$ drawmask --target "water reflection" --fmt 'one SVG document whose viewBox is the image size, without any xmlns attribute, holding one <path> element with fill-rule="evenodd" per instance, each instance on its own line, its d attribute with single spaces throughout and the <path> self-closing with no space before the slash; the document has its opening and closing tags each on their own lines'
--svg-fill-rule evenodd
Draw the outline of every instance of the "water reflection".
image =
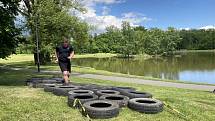
<svg viewBox="0 0 215 121">
<path fill-rule="evenodd" d="M 117 72 L 127 74 L 146 76 L 159 78 L 166 79 L 170 79 L 188 81 L 198 82 L 211 83 L 215 83 L 215 52 L 191 52 L 189 53 L 181 53 L 180 52 L 181 56 L 173 57 L 158 58 L 154 58 L 146 60 L 142 59 L 132 59 L 110 58 L 102 58 L 104 59 L 95 58 L 75 59 L 73 63 L 73 64 L 81 66 L 86 66 L 101 70 L 105 70 L 113 72 Z"/>
</svg>

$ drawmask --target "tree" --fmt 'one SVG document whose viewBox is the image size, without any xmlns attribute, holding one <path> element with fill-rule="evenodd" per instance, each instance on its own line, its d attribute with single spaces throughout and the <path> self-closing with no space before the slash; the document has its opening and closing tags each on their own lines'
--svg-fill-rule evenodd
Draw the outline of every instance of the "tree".
<svg viewBox="0 0 215 121">
<path fill-rule="evenodd" d="M 16 28 L 15 23 L 15 21 L 14 23 L 16 17 L 14 16 L 18 15 L 18 12 L 19 0 L 0 0 L 0 35 L 0 58 L 5 58 L 14 53 L 15 53 L 16 48 L 18 45 L 20 38 L 20 29 Z"/>
<path fill-rule="evenodd" d="M 73 16 L 69 13 L 69 10 L 74 9 L 78 11 L 83 11 L 82 7 L 74 0 L 36 0 L 32 1 L 28 0 L 24 0 L 26 8 L 23 11 L 23 15 L 25 15 L 27 19 L 27 25 L 30 31 L 32 38 L 33 39 L 31 43 L 34 44 L 36 39 L 35 38 L 35 31 L 36 26 L 34 25 L 38 25 L 40 42 L 39 44 L 42 57 L 44 58 L 48 57 L 45 61 L 50 61 L 50 56 L 51 52 L 54 52 L 54 48 L 62 41 L 63 37 L 65 37 L 70 38 L 74 40 L 73 43 L 77 52 L 83 52 L 86 47 L 86 41 L 88 41 L 88 32 L 89 28 L 87 24 L 84 22 L 80 21 L 77 17 Z"/>
<path fill-rule="evenodd" d="M 145 49 L 144 51 L 144 45 L 146 38 L 147 34 L 146 36 L 147 32 L 147 29 L 144 28 L 146 27 L 140 26 L 136 27 L 134 27 L 134 32 L 135 30 L 134 34 L 135 44 L 135 53 L 140 54 L 144 54 L 145 52 L 144 53 Z"/>
<path fill-rule="evenodd" d="M 121 40 L 120 43 L 120 54 L 123 54 L 124 56 L 129 58 L 131 56 L 129 55 L 136 54 L 135 52 L 135 48 L 134 35 L 134 31 L 132 27 L 130 26 L 129 22 L 125 22 L 125 20 L 122 24 L 122 28 L 121 32 L 122 30 L 122 35 L 123 35 Z"/>
<path fill-rule="evenodd" d="M 164 36 L 164 32 L 161 30 L 156 28 L 152 28 L 154 29 L 149 30 L 146 35 L 146 39 L 144 43 L 144 45 L 145 53 L 151 55 L 158 55 L 162 54 L 162 51 L 160 47 L 161 47 L 161 38 L 162 40 Z"/>
<path fill-rule="evenodd" d="M 176 50 L 181 39 L 179 34 L 175 29 L 170 27 L 167 31 L 163 31 L 159 29 L 155 28 L 148 31 L 146 35 L 146 39 L 144 43 L 145 52 L 150 55 L 171 55 Z"/>
<path fill-rule="evenodd" d="M 163 55 L 172 55 L 173 53 L 177 48 L 177 47 L 181 40 L 180 36 L 178 31 L 172 27 L 169 27 L 167 31 L 165 31 L 165 35 L 163 39 L 161 39 L 161 47 L 160 47 L 162 50 Z"/>
</svg>

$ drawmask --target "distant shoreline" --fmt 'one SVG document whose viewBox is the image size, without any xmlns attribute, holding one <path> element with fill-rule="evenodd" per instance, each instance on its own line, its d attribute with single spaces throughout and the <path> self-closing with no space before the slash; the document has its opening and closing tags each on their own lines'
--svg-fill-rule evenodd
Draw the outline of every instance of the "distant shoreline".
<svg viewBox="0 0 215 121">
<path fill-rule="evenodd" d="M 215 52 L 215 49 L 211 50 L 179 50 L 174 52 L 174 53 L 187 52 Z"/>
</svg>

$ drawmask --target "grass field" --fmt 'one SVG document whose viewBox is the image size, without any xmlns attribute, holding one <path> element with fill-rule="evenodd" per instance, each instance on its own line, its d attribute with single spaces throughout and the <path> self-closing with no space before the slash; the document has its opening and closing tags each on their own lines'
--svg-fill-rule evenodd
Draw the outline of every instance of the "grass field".
<svg viewBox="0 0 215 121">
<path fill-rule="evenodd" d="M 34 73 L 30 71 L 18 70 L 18 71 L 6 69 L 4 66 L 0 70 L 0 121 L 42 121 L 84 121 L 88 118 L 83 117 L 79 111 L 68 107 L 66 102 L 68 98 L 55 96 L 50 93 L 46 93 L 41 89 L 36 89 L 25 86 L 25 80 L 29 78 L 37 76 L 44 77 L 50 77 L 54 75 L 46 75 L 42 74 Z M 170 88 L 150 86 L 135 84 L 123 83 L 91 79 L 76 78 L 72 78 L 73 82 L 87 83 L 91 83 L 103 85 L 122 86 L 129 86 L 134 87 L 138 90 L 152 93 L 154 97 L 161 100 L 165 102 L 178 111 L 187 117 L 182 116 L 166 107 L 165 107 L 163 112 L 158 114 L 144 114 L 133 111 L 127 108 L 123 108 L 120 112 L 119 116 L 115 118 L 109 119 L 106 121 L 186 121 L 190 120 L 197 121 L 213 121 L 215 118 L 214 111 L 215 113 L 215 94 L 208 92 L 189 90 L 184 89 Z M 14 57 L 6 61 L 0 59 L 0 65 L 2 66 L 6 64 L 12 67 L 29 67 L 33 68 L 31 61 L 25 61 L 29 59 L 28 54 L 21 57 Z M 49 66 L 45 68 L 50 69 Z"/>
<path fill-rule="evenodd" d="M 19 120 L 24 121 L 38 121 L 42 120 L 47 121 L 54 121 L 52 120 L 61 121 L 83 121 L 88 119 L 82 116 L 79 111 L 68 107 L 66 103 L 67 100 L 66 97 L 57 97 L 50 93 L 46 93 L 41 89 L 37 89 L 26 87 L 24 81 L 28 78 L 36 76 L 40 76 L 49 77 L 53 75 L 40 75 L 27 71 L 13 71 L 9 70 L 1 69 L 0 74 L 0 121 L 15 121 Z M 197 91 L 181 89 L 171 88 L 157 87 L 142 85 L 123 83 L 119 83 L 108 81 L 98 80 L 92 79 L 72 78 L 74 82 L 87 83 L 91 83 L 103 85 L 122 86 L 129 86 L 134 87 L 141 91 L 146 91 L 151 93 L 155 96 L 153 97 L 164 101 L 188 117 L 185 118 L 165 107 L 163 112 L 158 114 L 142 114 L 131 110 L 127 108 L 123 108 L 120 112 L 120 114 L 118 117 L 110 119 L 110 121 L 145 121 L 143 120 L 152 121 L 182 121 L 186 120 L 203 121 L 212 121 L 215 117 L 213 114 L 215 111 L 215 95 L 209 92 Z"/>
</svg>

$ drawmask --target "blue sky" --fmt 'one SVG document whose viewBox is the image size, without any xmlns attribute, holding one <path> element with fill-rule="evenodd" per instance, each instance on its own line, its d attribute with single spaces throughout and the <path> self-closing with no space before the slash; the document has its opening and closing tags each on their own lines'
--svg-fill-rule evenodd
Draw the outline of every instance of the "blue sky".
<svg viewBox="0 0 215 121">
<path fill-rule="evenodd" d="M 132 25 L 136 26 L 137 25 L 141 25 L 147 27 L 147 28 L 156 27 L 164 29 L 170 26 L 180 29 L 181 28 L 195 28 L 197 29 L 203 27 L 209 26 L 214 27 L 215 25 L 215 0 L 83 0 L 85 5 L 89 11 L 89 15 L 81 15 L 83 19 L 92 24 L 98 24 L 99 31 L 102 31 L 103 28 L 104 30 L 104 26 L 108 26 L 111 24 L 118 26 L 122 20 L 126 20 L 130 21 Z M 105 25 L 99 25 L 103 23 Z"/>
</svg>

